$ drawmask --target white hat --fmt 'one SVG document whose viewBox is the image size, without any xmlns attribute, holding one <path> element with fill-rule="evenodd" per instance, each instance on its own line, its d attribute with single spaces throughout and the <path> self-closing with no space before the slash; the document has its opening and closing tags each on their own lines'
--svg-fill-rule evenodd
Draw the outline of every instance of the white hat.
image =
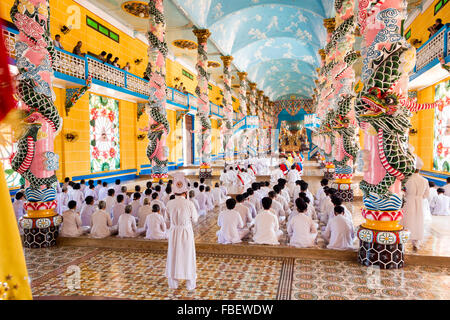
<svg viewBox="0 0 450 320">
<path fill-rule="evenodd" d="M 187 192 L 188 192 L 188 181 L 185 177 L 185 174 L 182 172 L 177 172 L 173 174 L 172 173 L 173 181 L 173 192 L 176 194 L 181 194 Z"/>
<path fill-rule="evenodd" d="M 424 164 L 421 158 L 416 155 L 415 166 L 417 170 L 421 170 Z"/>
</svg>

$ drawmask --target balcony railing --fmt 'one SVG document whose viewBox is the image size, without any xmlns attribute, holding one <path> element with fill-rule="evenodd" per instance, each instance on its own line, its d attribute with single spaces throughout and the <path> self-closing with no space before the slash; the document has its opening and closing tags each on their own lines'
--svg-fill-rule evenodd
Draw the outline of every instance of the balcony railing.
<svg viewBox="0 0 450 320">
<path fill-rule="evenodd" d="M 424 68 L 436 59 L 440 57 L 446 58 L 450 53 L 450 48 L 449 44 L 450 38 L 450 24 L 446 24 L 435 34 L 420 47 L 416 52 L 416 63 L 415 70 L 413 70 L 417 73 Z"/>
<path fill-rule="evenodd" d="M 148 81 L 126 71 L 105 63 L 98 59 L 89 55 L 84 56 L 79 56 L 58 48 L 56 48 L 56 56 L 53 62 L 53 68 L 55 72 L 55 76 L 59 78 L 69 76 L 71 81 L 83 83 L 90 75 L 94 81 L 99 81 L 98 85 L 103 85 L 125 89 L 131 94 L 143 99 L 147 99 L 150 93 Z M 186 94 L 168 86 L 167 91 L 167 101 L 185 109 L 190 108 L 196 111 L 197 107 L 197 97 L 189 93 Z M 15 49 L 16 37 L 18 31 L 5 26 L 2 30 L 5 40 L 8 53 L 12 59 L 16 60 Z M 210 102 L 210 113 L 211 115 L 223 118 L 224 114 L 222 107 Z M 234 112 L 234 121 L 238 120 L 238 114 Z"/>
</svg>

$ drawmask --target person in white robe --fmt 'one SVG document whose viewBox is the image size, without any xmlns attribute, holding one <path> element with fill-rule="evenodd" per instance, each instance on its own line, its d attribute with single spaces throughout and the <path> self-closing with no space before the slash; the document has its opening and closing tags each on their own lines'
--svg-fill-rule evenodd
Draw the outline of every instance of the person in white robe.
<svg viewBox="0 0 450 320">
<path fill-rule="evenodd" d="M 276 215 L 280 222 L 284 221 L 286 218 L 283 208 L 282 204 L 278 201 L 276 199 L 276 194 L 274 191 L 270 191 L 268 195 L 268 196 L 272 201 L 271 209 L 270 210 Z"/>
<path fill-rule="evenodd" d="M 91 218 L 92 214 L 96 211 L 96 209 L 94 205 L 94 198 L 91 196 L 86 197 L 86 198 L 80 213 L 83 228 L 84 227 L 88 227 L 90 226 Z"/>
<path fill-rule="evenodd" d="M 98 199 L 99 201 L 103 201 L 107 196 L 108 192 L 108 186 L 107 182 L 103 182 L 102 187 L 101 186 L 98 190 Z"/>
<path fill-rule="evenodd" d="M 244 193 L 243 194 L 244 200 L 243 205 L 244 205 L 249 208 L 250 212 L 252 216 L 252 218 L 255 218 L 257 214 L 257 212 L 256 208 L 253 203 L 252 203 L 248 193 L 246 192 Z"/>
<path fill-rule="evenodd" d="M 295 185 L 295 183 L 297 180 L 301 180 L 300 172 L 298 172 L 297 167 L 296 169 L 295 165 L 294 163 L 291 167 L 291 169 L 286 176 L 287 181 L 288 185 Z"/>
<path fill-rule="evenodd" d="M 122 186 L 121 188 L 121 192 L 118 195 L 120 194 L 123 195 L 124 199 L 123 201 L 124 205 L 126 205 L 131 204 L 132 200 L 128 195 L 127 188 L 126 186 Z"/>
<path fill-rule="evenodd" d="M 112 222 L 110 215 L 105 211 L 106 205 L 105 201 L 100 201 L 98 204 L 98 210 L 93 213 L 91 217 L 91 229 L 90 236 L 94 238 L 105 238 L 113 234 L 117 229 L 113 227 Z"/>
<path fill-rule="evenodd" d="M 61 215 L 64 211 L 68 210 L 68 202 L 70 201 L 67 187 L 63 186 L 62 188 L 62 192 L 57 194 L 57 213 Z"/>
<path fill-rule="evenodd" d="M 276 169 L 272 171 L 271 178 L 271 184 L 274 185 L 278 183 L 278 179 L 283 178 L 285 177 L 283 172 L 280 167 L 277 167 Z"/>
<path fill-rule="evenodd" d="M 167 208 L 168 215 L 170 222 L 170 228 L 168 234 L 168 248 L 166 268 L 165 274 L 168 279 L 169 288 L 174 289 L 178 289 L 178 280 L 186 279 L 186 286 L 188 290 L 194 290 L 196 286 L 196 257 L 194 236 L 192 223 L 196 223 L 198 219 L 198 215 L 193 203 L 187 199 L 188 185 L 187 180 L 182 172 L 173 173 L 173 190 L 175 194 L 175 199 L 169 202 Z"/>
<path fill-rule="evenodd" d="M 236 205 L 236 199 L 231 198 L 226 201 L 226 205 L 227 209 L 220 212 L 218 217 L 218 221 L 217 223 L 220 228 L 216 234 L 218 238 L 218 243 L 223 244 L 227 244 L 240 243 L 242 238 L 248 233 L 247 229 L 245 233 L 238 232 L 244 228 L 244 224 L 240 215 L 238 211 L 234 210 Z"/>
<path fill-rule="evenodd" d="M 17 192 L 15 196 L 15 200 L 13 203 L 13 207 L 17 221 L 19 221 L 20 217 L 21 219 L 25 213 L 24 204 L 25 203 L 24 199 L 24 195 L 21 191 Z"/>
<path fill-rule="evenodd" d="M 234 209 L 234 210 L 238 211 L 244 224 L 244 227 L 240 230 L 243 234 L 246 230 L 248 234 L 249 229 L 253 224 L 254 223 L 250 208 L 244 204 L 244 197 L 242 194 L 236 196 L 236 201 L 237 203 Z M 246 229 L 245 231 L 243 230 Z"/>
<path fill-rule="evenodd" d="M 202 185 L 199 187 L 199 191 L 196 198 L 198 202 L 200 208 L 198 214 L 199 216 L 203 216 L 207 214 L 208 209 L 211 205 L 210 201 L 210 197 L 205 194 L 205 186 Z"/>
<path fill-rule="evenodd" d="M 225 203 L 226 197 L 224 194 L 222 188 L 221 190 L 218 182 L 217 184 L 216 182 L 215 187 L 212 191 L 213 199 L 215 207 L 216 206 L 220 206 Z"/>
<path fill-rule="evenodd" d="M 141 208 L 141 203 L 140 201 L 141 195 L 139 192 L 135 192 L 133 195 L 133 199 L 130 205 L 132 206 L 132 211 L 131 215 L 135 217 L 137 217 L 137 213 L 138 213 L 140 206 Z"/>
<path fill-rule="evenodd" d="M 431 205 L 432 209 L 432 214 L 435 215 L 447 216 L 450 215 L 450 197 L 446 195 L 445 194 L 445 190 L 442 188 L 438 188 L 437 191 L 437 196 L 433 198 Z"/>
<path fill-rule="evenodd" d="M 416 169 L 415 173 L 411 175 L 405 184 L 405 200 L 403 210 L 403 215 L 402 224 L 406 229 L 410 231 L 410 239 L 412 240 L 413 250 L 417 250 L 424 238 L 424 233 L 425 229 L 424 224 L 424 220 L 423 199 L 428 198 L 429 194 L 429 188 L 428 181 L 419 174 L 419 171 L 423 165 L 423 161 L 418 157 L 416 159 Z"/>
<path fill-rule="evenodd" d="M 84 194 L 84 198 L 89 197 L 87 196 L 92 196 L 96 202 L 97 198 L 95 190 L 95 186 L 92 184 L 88 186 L 85 190 Z"/>
<path fill-rule="evenodd" d="M 287 231 L 290 237 L 290 246 L 302 248 L 314 246 L 315 242 L 318 232 L 316 228 L 316 225 L 311 218 L 307 215 L 307 205 L 303 199 L 299 198 L 296 201 L 296 206 L 298 214 L 294 216 L 288 221 L 287 226 Z"/>
<path fill-rule="evenodd" d="M 263 209 L 257 215 L 255 219 L 253 241 L 253 243 L 260 244 L 276 245 L 280 244 L 279 241 L 279 237 L 283 234 L 279 227 L 279 223 L 278 219 L 275 215 L 270 209 L 272 204 L 272 200 L 266 196 L 262 201 Z"/>
<path fill-rule="evenodd" d="M 446 196 L 450 196 L 450 178 L 449 176 L 446 180 L 446 185 L 442 188 L 445 190 L 445 194 Z"/>
<path fill-rule="evenodd" d="M 355 235 L 353 224 L 346 218 L 344 216 L 344 208 L 341 206 L 336 206 L 334 210 L 335 214 L 334 218 L 330 220 L 325 230 L 322 235 L 323 238 L 327 244 L 327 249 L 344 250 L 353 250 L 353 243 Z"/>
<path fill-rule="evenodd" d="M 112 212 L 112 209 L 116 202 L 115 192 L 116 191 L 112 188 L 108 190 L 108 195 L 105 199 L 106 206 L 105 211 L 109 214 L 113 213 Z"/>
<path fill-rule="evenodd" d="M 171 186 L 167 186 L 165 189 L 161 198 L 161 200 L 165 205 L 170 199 L 171 194 L 172 196 L 172 190 Z"/>
<path fill-rule="evenodd" d="M 103 187 L 102 182 L 101 180 L 97 180 L 97 184 L 94 189 L 96 194 L 96 200 L 99 200 L 99 192 L 100 188 L 102 188 Z"/>
<path fill-rule="evenodd" d="M 159 205 L 156 204 L 152 206 L 152 211 L 146 218 L 144 227 L 146 231 L 145 239 L 152 240 L 160 240 L 167 239 L 168 235 L 167 234 L 166 222 L 161 212 Z"/>
<path fill-rule="evenodd" d="M 320 182 L 321 186 L 317 190 L 314 202 L 314 205 L 316 209 L 319 209 L 320 205 L 325 198 L 326 196 L 324 187 L 325 188 L 328 184 L 328 179 L 322 179 Z"/>
<path fill-rule="evenodd" d="M 132 205 L 127 205 L 125 208 L 125 212 L 119 217 L 118 224 L 118 237 L 123 238 L 134 238 L 140 235 L 144 230 L 143 228 L 139 229 L 137 227 L 136 222 L 136 218 L 132 215 L 131 214 L 133 210 L 133 209 Z"/>
<path fill-rule="evenodd" d="M 75 202 L 77 203 L 76 210 L 78 212 L 80 212 L 85 199 L 84 196 L 83 192 L 80 189 L 80 184 L 78 183 L 76 183 L 73 188 L 73 190 L 71 194 L 69 196 L 69 200 L 77 201 Z"/>
<path fill-rule="evenodd" d="M 205 195 L 208 197 L 207 204 L 208 205 L 207 210 L 208 211 L 214 210 L 214 205 L 215 207 L 214 201 L 214 197 L 212 192 L 210 186 L 206 186 L 205 189 Z"/>
<path fill-rule="evenodd" d="M 275 185 L 272 190 L 276 193 L 275 200 L 279 202 L 282 206 L 284 213 L 285 216 L 289 216 L 291 214 L 291 210 L 288 203 L 285 198 L 281 195 L 281 188 L 279 185 Z"/>
<path fill-rule="evenodd" d="M 125 208 L 126 206 L 124 202 L 124 198 L 123 194 L 119 194 L 116 199 L 117 199 L 117 201 L 112 210 L 112 223 L 114 227 L 116 224 L 117 226 L 120 215 L 121 215 L 125 212 Z"/>
<path fill-rule="evenodd" d="M 195 197 L 195 192 L 192 190 L 190 190 L 189 193 L 189 199 L 194 205 L 197 211 L 198 213 L 200 209 L 199 206 L 197 199 Z"/>
<path fill-rule="evenodd" d="M 148 198 L 147 197 L 144 201 L 143 206 L 142 206 L 138 209 L 137 220 L 137 227 L 140 228 L 144 228 L 145 222 L 148 215 L 152 213 L 152 207 L 150 206 L 150 202 Z"/>
<path fill-rule="evenodd" d="M 116 195 L 120 193 L 121 191 L 121 181 L 120 179 L 116 179 L 113 188 L 115 191 L 115 193 Z"/>
<path fill-rule="evenodd" d="M 65 237 L 78 237 L 84 234 L 88 229 L 82 227 L 82 223 L 81 220 L 80 215 L 76 210 L 76 202 L 72 200 L 68 204 L 68 209 L 62 214 L 63 218 L 63 222 L 59 232 L 60 236 Z"/>
</svg>

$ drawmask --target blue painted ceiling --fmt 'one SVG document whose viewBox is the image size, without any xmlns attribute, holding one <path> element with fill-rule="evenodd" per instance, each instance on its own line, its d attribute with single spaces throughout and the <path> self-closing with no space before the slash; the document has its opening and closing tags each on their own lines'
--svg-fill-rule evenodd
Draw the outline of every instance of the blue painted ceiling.
<svg viewBox="0 0 450 320">
<path fill-rule="evenodd" d="M 304 97 L 311 97 L 316 77 L 315 69 L 320 66 L 320 57 L 317 51 L 326 45 L 326 31 L 322 20 L 334 16 L 333 0 L 182 0 L 170 0 L 199 28 L 208 28 L 211 32 L 210 39 L 222 54 L 234 56 L 233 63 L 238 70 L 248 72 L 250 81 L 256 82 L 259 89 L 272 100 L 277 100 L 283 96 L 295 94 Z"/>
</svg>

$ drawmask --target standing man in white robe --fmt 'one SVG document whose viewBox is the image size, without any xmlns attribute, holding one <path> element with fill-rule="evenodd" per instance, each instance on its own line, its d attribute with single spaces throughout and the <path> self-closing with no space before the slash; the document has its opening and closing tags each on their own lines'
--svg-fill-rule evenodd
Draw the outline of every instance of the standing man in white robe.
<svg viewBox="0 0 450 320">
<path fill-rule="evenodd" d="M 170 222 L 170 228 L 168 232 L 168 248 L 166 268 L 165 276 L 168 278 L 169 288 L 174 289 L 178 289 L 178 281 L 183 279 L 187 280 L 186 283 L 187 290 L 194 290 L 196 286 L 196 257 L 194 235 L 192 227 L 192 223 L 196 223 L 198 219 L 198 215 L 193 203 L 187 199 L 188 186 L 188 182 L 183 172 L 178 172 L 173 175 L 173 190 L 176 196 L 174 200 L 168 202 L 167 207 L 167 211 Z"/>
<path fill-rule="evenodd" d="M 413 250 L 417 250 L 424 238 L 424 220 L 423 199 L 428 198 L 429 194 L 429 188 L 428 181 L 419 174 L 419 171 L 423 165 L 423 161 L 417 157 L 416 160 L 416 171 L 408 180 L 405 185 L 406 190 L 405 195 L 404 214 L 402 223 L 405 228 L 411 232 L 410 236 L 413 246 Z"/>
<path fill-rule="evenodd" d="M 278 167 L 274 170 L 273 171 L 271 177 L 271 184 L 274 185 L 278 183 L 278 179 L 283 178 L 285 177 L 283 172 L 280 167 Z"/>
</svg>

